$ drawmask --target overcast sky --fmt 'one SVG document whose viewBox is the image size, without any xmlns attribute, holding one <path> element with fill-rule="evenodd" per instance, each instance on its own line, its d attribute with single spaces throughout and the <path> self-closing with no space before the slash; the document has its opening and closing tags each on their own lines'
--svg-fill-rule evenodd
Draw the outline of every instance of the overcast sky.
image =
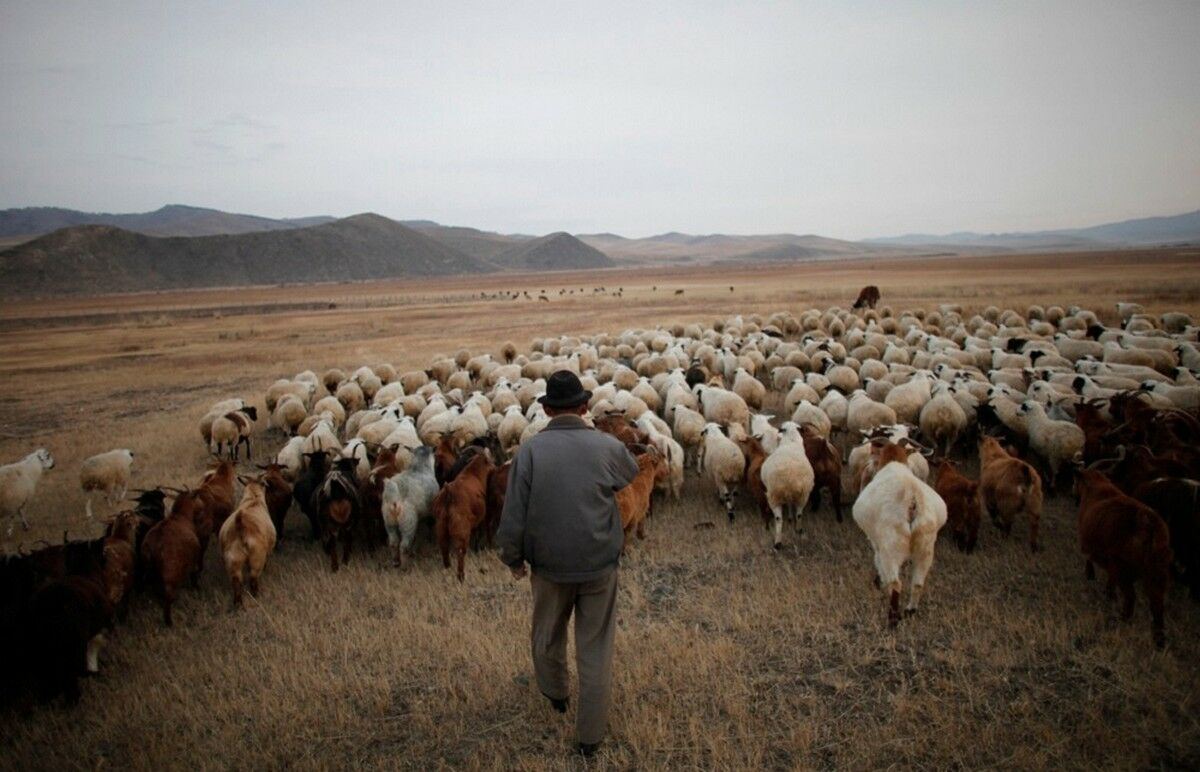
<svg viewBox="0 0 1200 772">
<path fill-rule="evenodd" d="M 550 3 L 58 2 L 0 2 L 0 206 L 56 205 L 93 211 L 142 211 L 177 202 L 272 216 L 376 212 L 400 219 L 424 218 L 510 232 L 610 231 L 637 236 L 672 230 L 702 233 L 809 232 L 849 239 L 903 233 L 1067 227 L 1200 208 L 1200 2 L 925 2 Z"/>
</svg>

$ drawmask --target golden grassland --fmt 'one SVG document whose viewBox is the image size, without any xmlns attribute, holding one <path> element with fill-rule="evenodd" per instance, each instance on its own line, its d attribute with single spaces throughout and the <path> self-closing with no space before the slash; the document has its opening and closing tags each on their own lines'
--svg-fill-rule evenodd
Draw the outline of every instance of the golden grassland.
<svg viewBox="0 0 1200 772">
<path fill-rule="evenodd" d="M 1167 600 L 1167 651 L 1154 652 L 1142 598 L 1132 623 L 1120 623 L 1098 584 L 1085 582 L 1075 536 L 1073 498 L 1065 491 L 1049 501 L 1043 527 L 1045 551 L 1032 556 L 1023 545 L 1023 523 L 1007 541 L 985 522 L 978 552 L 967 557 L 942 541 L 920 615 L 887 630 L 866 540 L 852 521 L 836 524 L 827 503 L 807 518 L 807 533 L 776 554 L 747 502 L 729 527 L 709 485 L 690 476 L 682 501 L 658 504 L 646 540 L 633 546 L 622 570 L 612 738 L 593 767 L 949 767 L 1196 768 L 1200 763 L 1200 608 L 1175 587 Z M 436 352 L 493 351 L 508 338 L 524 349 L 533 336 L 594 332 L 848 302 L 864 283 L 878 284 L 889 306 L 1081 304 L 1110 316 L 1115 300 L 1141 301 L 1150 311 L 1200 311 L 1199 250 L 838 262 L 744 268 L 637 271 L 206 291 L 13 303 L 0 310 L 0 459 L 6 462 L 44 445 L 59 462 L 44 478 L 30 515 L 36 528 L 0 542 L 2 550 L 97 533 L 84 519 L 76 471 L 82 458 L 116 446 L 134 449 L 137 485 L 188 483 L 199 477 L 206 457 L 195 425 L 213 400 L 238 394 L 258 401 L 270 381 L 305 369 L 389 362 L 401 369 L 423 367 Z M 0 716 L 0 768 L 184 767 L 562 768 L 588 766 L 568 756 L 572 727 L 538 696 L 528 660 L 528 592 L 487 552 L 469 555 L 466 583 L 459 585 L 426 543 L 407 574 L 389 567 L 382 552 L 356 555 L 347 569 L 333 576 L 294 511 L 281 546 L 267 566 L 262 599 L 231 615 L 227 581 L 213 549 L 199 590 L 185 591 L 169 631 L 148 598 L 138 598 L 76 708 L 48 705 Z M 546 288 L 549 302 L 484 300 L 480 292 Z M 264 458 L 283 438 L 259 432 L 255 457 Z M 623 287 L 622 298 L 591 289 Z"/>
</svg>

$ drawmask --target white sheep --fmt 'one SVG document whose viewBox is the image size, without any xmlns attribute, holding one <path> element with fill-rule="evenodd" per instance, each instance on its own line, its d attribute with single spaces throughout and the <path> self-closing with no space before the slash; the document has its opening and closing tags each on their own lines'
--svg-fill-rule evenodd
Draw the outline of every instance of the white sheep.
<svg viewBox="0 0 1200 772">
<path fill-rule="evenodd" d="M 366 481 L 371 472 L 371 464 L 366 443 L 360 439 L 352 439 L 343 446 L 340 452 L 342 458 L 354 459 L 356 463 L 355 470 L 355 477 L 360 484 Z"/>
<path fill-rule="evenodd" d="M 759 440 L 764 451 L 768 454 L 772 453 L 778 447 L 780 440 L 780 430 L 775 428 L 770 422 L 770 417 L 763 414 L 753 414 L 751 420 L 750 435 Z"/>
<path fill-rule="evenodd" d="M 276 455 L 275 462 L 284 468 L 284 474 L 291 482 L 297 480 L 304 464 L 303 449 L 305 437 L 295 436 L 289 439 Z"/>
<path fill-rule="evenodd" d="M 944 449 L 944 455 L 949 456 L 953 447 L 967 428 L 968 423 L 966 414 L 954 395 L 952 388 L 943 383 L 935 387 L 932 397 L 922 408 L 919 415 L 919 426 L 923 436 L 936 446 L 941 445 Z"/>
<path fill-rule="evenodd" d="M 1030 447 L 1046 462 L 1050 472 L 1049 481 L 1052 487 L 1057 480 L 1060 469 L 1074 459 L 1077 454 L 1082 454 L 1085 438 L 1083 430 L 1073 422 L 1050 419 L 1042 404 L 1033 400 L 1025 400 L 1019 409 L 1026 422 Z"/>
<path fill-rule="evenodd" d="M 744 368 L 738 367 L 735 372 L 731 391 L 736 394 L 752 409 L 761 410 L 766 396 L 766 387 Z"/>
<path fill-rule="evenodd" d="M 699 400 L 702 412 L 707 422 L 717 423 L 727 427 L 734 423 L 741 424 L 743 428 L 748 429 L 750 412 L 748 406 L 742 397 L 734 393 L 718 388 L 697 384 L 693 389 Z"/>
<path fill-rule="evenodd" d="M 672 409 L 672 434 L 675 440 L 681 444 L 685 453 L 685 467 L 688 463 L 688 456 L 694 459 L 697 473 L 701 472 L 702 455 L 701 450 L 704 440 L 703 434 L 706 423 L 703 415 L 682 404 L 677 404 Z"/>
<path fill-rule="evenodd" d="M 132 467 L 134 453 L 128 449 L 115 449 L 110 451 L 94 455 L 84 460 L 80 468 L 80 482 L 82 490 L 86 493 L 86 516 L 90 521 L 93 517 L 92 496 L 97 490 L 103 492 L 106 500 L 110 507 L 115 505 L 124 498 L 131 481 Z"/>
<path fill-rule="evenodd" d="M 737 489 L 743 478 L 745 467 L 745 456 L 735 442 L 725 435 L 721 426 L 714 422 L 708 422 L 703 432 L 702 458 L 704 467 L 716 487 L 719 500 L 724 503 L 729 521 L 733 522 Z"/>
<path fill-rule="evenodd" d="M 33 495 L 43 472 L 53 468 L 55 463 L 51 454 L 45 449 L 38 449 L 20 461 L 0 466 L 0 521 L 9 520 L 7 534 L 11 535 L 13 531 L 12 517 L 17 517 L 26 531 L 30 527 L 23 510 Z"/>
<path fill-rule="evenodd" d="M 271 420 L 272 426 L 286 433 L 290 436 L 295 434 L 300 425 L 308 415 L 308 410 L 300 399 L 291 394 L 286 394 L 279 400 L 272 411 Z"/>
<path fill-rule="evenodd" d="M 861 389 L 852 394 L 847 404 L 846 425 L 848 431 L 854 434 L 873 429 L 880 426 L 897 424 L 897 413 L 888 405 L 875 402 Z"/>
<path fill-rule="evenodd" d="M 519 444 L 522 434 L 529 424 L 529 420 L 524 415 L 519 404 L 513 404 L 506 408 L 502 419 L 496 430 L 496 434 L 503 452 L 506 456 L 510 456 Z"/>
<path fill-rule="evenodd" d="M 251 458 L 251 448 L 250 437 L 257 414 L 255 408 L 248 407 L 228 412 L 218 417 L 213 421 L 211 430 L 212 440 L 216 447 L 216 452 L 219 456 L 222 446 L 226 447 L 230 457 L 237 460 L 239 447 L 243 443 L 246 447 L 247 460 Z"/>
<path fill-rule="evenodd" d="M 779 446 L 768 455 L 761 467 L 761 477 L 774 520 L 773 543 L 775 550 L 782 547 L 782 524 L 785 516 L 794 520 L 798 531 L 802 530 L 801 516 L 814 486 L 814 471 L 805 451 L 803 440 L 797 425 L 789 420 L 780 427 Z"/>
<path fill-rule="evenodd" d="M 331 423 L 323 421 L 318 423 L 317 427 L 304 439 L 301 447 L 304 454 L 309 454 L 317 452 L 336 452 L 341 450 L 342 445 L 335 434 Z"/>
<path fill-rule="evenodd" d="M 791 416 L 791 421 L 802 427 L 806 425 L 811 426 L 823 439 L 829 439 L 833 427 L 827 414 L 816 405 L 807 400 L 802 400 L 796 407 Z"/>
<path fill-rule="evenodd" d="M 901 589 L 900 571 L 905 562 L 911 561 L 910 596 L 905 613 L 914 613 L 917 609 L 926 578 L 933 562 L 937 534 L 947 520 L 946 504 L 932 488 L 914 476 L 905 461 L 906 451 L 902 446 L 877 441 L 876 449 L 881 467 L 856 500 L 853 509 L 853 517 L 873 547 L 877 583 L 889 597 L 889 624 L 898 624 Z"/>
<path fill-rule="evenodd" d="M 679 500 L 684 482 L 685 466 L 685 455 L 682 445 L 673 438 L 669 429 L 662 421 L 652 414 L 646 413 L 637 419 L 636 425 L 648 435 L 650 444 L 654 445 L 666 462 L 668 471 L 667 477 L 658 483 L 658 487 L 669 491 L 673 499 Z"/>
</svg>

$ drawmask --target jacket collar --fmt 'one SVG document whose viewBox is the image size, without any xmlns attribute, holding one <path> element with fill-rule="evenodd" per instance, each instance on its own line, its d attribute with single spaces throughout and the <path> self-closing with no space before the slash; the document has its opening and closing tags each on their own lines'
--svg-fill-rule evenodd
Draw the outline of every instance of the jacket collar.
<svg viewBox="0 0 1200 772">
<path fill-rule="evenodd" d="M 566 414 L 553 417 L 543 430 L 565 430 L 592 429 L 580 416 L 571 414 Z"/>
</svg>

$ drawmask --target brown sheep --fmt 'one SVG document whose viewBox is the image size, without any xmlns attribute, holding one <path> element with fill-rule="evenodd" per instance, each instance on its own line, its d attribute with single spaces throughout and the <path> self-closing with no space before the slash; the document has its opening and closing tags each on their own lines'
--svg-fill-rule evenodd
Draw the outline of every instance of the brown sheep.
<svg viewBox="0 0 1200 772">
<path fill-rule="evenodd" d="M 972 553 L 976 545 L 981 516 L 980 493 L 980 483 L 966 477 L 957 471 L 956 466 L 951 460 L 945 458 L 931 462 L 938 468 L 934 488 L 946 503 L 949 531 L 959 549 L 967 554 Z"/>
<path fill-rule="evenodd" d="M 1095 575 L 1094 565 L 1098 564 L 1107 574 L 1106 592 L 1111 599 L 1119 586 L 1122 597 L 1122 619 L 1131 619 L 1135 602 L 1134 583 L 1141 580 L 1151 610 L 1153 642 L 1158 649 L 1165 646 L 1163 608 L 1172 556 L 1168 526 L 1154 510 L 1120 491 L 1103 473 L 1093 469 L 1079 469 L 1076 474 L 1076 491 L 1079 497 L 1078 526 L 1081 550 L 1086 558 L 1086 575 L 1091 580 Z"/>
<path fill-rule="evenodd" d="M 994 524 L 1006 535 L 1010 533 L 1016 514 L 1024 513 L 1028 516 L 1030 527 L 1029 540 L 1031 551 L 1038 551 L 1038 530 L 1043 500 L 1041 478 L 1032 466 L 1010 455 L 995 438 L 984 435 L 980 441 L 980 498 Z"/>
<path fill-rule="evenodd" d="M 202 566 L 202 553 L 197 531 L 197 521 L 209 522 L 197 491 L 179 491 L 168 515 L 147 532 L 141 545 L 141 559 L 146 575 L 157 595 L 163 611 L 164 625 L 173 626 L 172 608 L 179 588 L 190 576 L 193 586 L 197 585 Z"/>
<path fill-rule="evenodd" d="M 267 499 L 267 488 L 262 478 L 243 478 L 244 490 L 242 498 L 236 510 L 223 524 L 218 534 L 225 566 L 231 583 L 233 609 L 241 608 L 243 604 L 243 575 L 248 574 L 249 592 L 257 598 L 259 594 L 259 579 L 269 554 L 273 551 L 276 541 L 276 533 Z"/>
<path fill-rule="evenodd" d="M 474 533 L 485 524 L 487 516 L 487 478 L 493 466 L 488 452 L 481 448 L 451 482 L 447 483 L 435 497 L 431 507 L 436 520 L 436 534 L 443 561 L 444 567 L 450 568 L 450 549 L 453 544 L 457 559 L 457 578 L 461 583 L 464 579 L 464 563 L 466 550 Z"/>
<path fill-rule="evenodd" d="M 765 487 L 761 475 L 761 468 L 767 456 L 759 440 L 749 436 L 743 436 L 735 440 L 745 456 L 747 460 L 744 473 L 744 484 L 758 507 L 765 526 L 769 528 L 773 521 L 773 514 L 767 496 Z"/>
</svg>

